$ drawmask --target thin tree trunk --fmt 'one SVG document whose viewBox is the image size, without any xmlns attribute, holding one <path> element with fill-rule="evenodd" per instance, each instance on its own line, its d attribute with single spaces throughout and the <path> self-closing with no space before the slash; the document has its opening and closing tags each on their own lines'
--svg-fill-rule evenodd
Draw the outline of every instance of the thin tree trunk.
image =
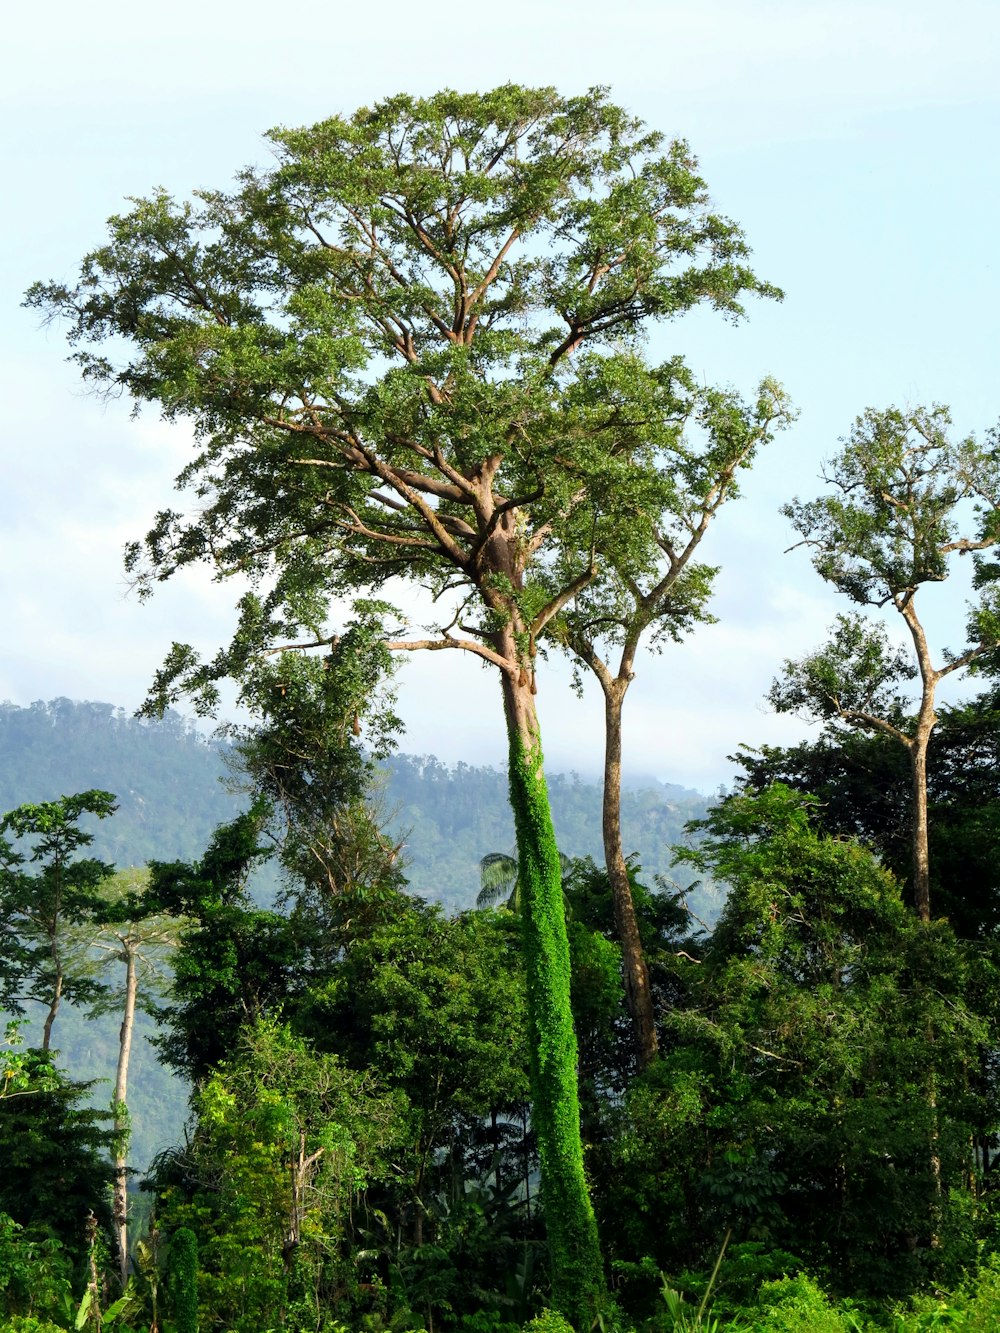
<svg viewBox="0 0 1000 1333">
<path fill-rule="evenodd" d="M 929 856 L 928 843 L 927 756 L 931 736 L 938 719 L 934 708 L 937 683 L 947 671 L 934 670 L 924 628 L 916 612 L 912 590 L 896 604 L 910 632 L 917 658 L 922 687 L 920 705 L 915 732 L 908 744 L 912 769 L 913 785 L 912 855 L 913 865 L 913 890 L 916 910 L 921 923 L 928 924 L 930 919 Z"/>
<path fill-rule="evenodd" d="M 85 1225 L 85 1234 L 87 1238 L 89 1278 L 87 1292 L 90 1297 L 90 1303 L 87 1315 L 87 1321 L 97 1333 L 101 1333 L 102 1321 L 102 1314 L 100 1306 L 100 1286 L 97 1259 L 97 1242 L 98 1224 L 95 1215 L 90 1210 Z"/>
<path fill-rule="evenodd" d="M 526 970 L 533 1118 L 538 1140 L 544 1214 L 552 1266 L 553 1305 L 578 1329 L 591 1327 L 604 1291 L 603 1272 L 595 1219 L 584 1172 L 578 1092 L 577 1048 L 570 1001 L 570 964 L 563 905 L 562 876 L 543 771 L 536 709 L 529 672 L 502 673 L 504 703 L 510 749 L 509 779 L 518 850 L 520 880 L 524 899 L 521 915 Z M 510 660 L 516 660 L 512 631 L 504 646 Z"/>
<path fill-rule="evenodd" d="M 55 985 L 48 1013 L 43 1028 L 42 1051 L 50 1050 L 51 1036 L 54 1023 L 60 1004 L 63 987 L 63 973 L 55 944 L 54 942 L 51 951 L 56 966 Z"/>
<path fill-rule="evenodd" d="M 114 1156 L 113 1202 L 113 1221 L 121 1285 L 124 1290 L 128 1280 L 129 1264 L 127 1226 L 128 1138 L 127 1084 L 135 1014 L 137 990 L 137 978 L 135 945 L 130 938 L 123 941 L 123 954 L 126 965 L 126 982 L 123 1018 L 120 1030 L 120 1040 L 113 1108 Z"/>
<path fill-rule="evenodd" d="M 616 931 L 621 945 L 626 1003 L 633 1023 L 633 1033 L 640 1069 L 646 1069 L 658 1056 L 658 1042 L 649 976 L 641 941 L 621 835 L 622 713 L 624 697 L 628 682 L 619 678 L 604 684 L 606 733 L 602 820 L 606 867 L 612 892 Z"/>
<path fill-rule="evenodd" d="M 913 783 L 913 818 L 912 841 L 913 881 L 914 902 L 919 919 L 926 925 L 930 920 L 930 893 L 927 784 L 927 755 L 930 733 L 920 728 L 910 751 Z"/>
</svg>

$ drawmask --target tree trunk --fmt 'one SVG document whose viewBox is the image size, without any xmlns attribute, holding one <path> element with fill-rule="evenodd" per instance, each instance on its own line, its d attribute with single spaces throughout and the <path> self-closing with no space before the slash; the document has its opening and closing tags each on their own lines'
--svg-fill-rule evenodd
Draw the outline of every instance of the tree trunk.
<svg viewBox="0 0 1000 1333">
<path fill-rule="evenodd" d="M 925 924 L 929 923 L 930 915 L 927 774 L 927 755 L 930 736 L 929 728 L 925 733 L 921 728 L 915 738 L 910 750 L 913 784 L 913 814 L 912 845 L 914 902 L 919 919 Z"/>
<path fill-rule="evenodd" d="M 644 956 L 621 838 L 622 707 L 627 683 L 619 678 L 604 687 L 606 732 L 602 819 L 606 867 L 612 892 L 616 930 L 621 945 L 626 1002 L 632 1020 L 633 1032 L 640 1069 L 646 1069 L 658 1056 L 658 1043 L 648 970 Z"/>
<path fill-rule="evenodd" d="M 120 1030 L 120 1040 L 113 1108 L 114 1158 L 113 1197 L 113 1222 L 121 1285 L 124 1290 L 127 1283 L 129 1266 L 127 1227 L 128 1200 L 127 1195 L 128 1168 L 127 1163 L 128 1140 L 127 1085 L 137 994 L 137 979 L 135 945 L 129 938 L 123 942 L 126 967 L 126 982 L 123 1018 Z"/>
<path fill-rule="evenodd" d="M 911 634 L 917 659 L 922 686 L 921 699 L 914 735 L 907 743 L 912 767 L 913 791 L 912 848 L 914 902 L 919 919 L 926 925 L 930 920 L 930 904 L 927 794 L 927 758 L 930 739 L 938 719 L 935 710 L 936 687 L 944 672 L 937 672 L 933 666 L 924 628 L 916 612 L 912 592 L 896 604 Z"/>
<path fill-rule="evenodd" d="M 48 1013 L 43 1028 L 42 1051 L 50 1050 L 51 1036 L 54 1023 L 60 1004 L 63 985 L 63 973 L 55 945 L 53 943 L 52 954 L 56 964 L 55 984 Z"/>
<path fill-rule="evenodd" d="M 519 675 L 503 672 L 502 681 L 510 751 L 509 777 L 524 905 L 521 914 L 526 972 L 533 1114 L 539 1150 L 544 1214 L 552 1267 L 553 1304 L 578 1330 L 591 1328 L 604 1291 L 603 1271 L 594 1215 L 584 1171 L 578 1093 L 577 1050 L 570 1000 L 570 961 L 563 906 L 561 871 L 543 772 L 536 708 L 528 673 L 522 670 Z"/>
</svg>

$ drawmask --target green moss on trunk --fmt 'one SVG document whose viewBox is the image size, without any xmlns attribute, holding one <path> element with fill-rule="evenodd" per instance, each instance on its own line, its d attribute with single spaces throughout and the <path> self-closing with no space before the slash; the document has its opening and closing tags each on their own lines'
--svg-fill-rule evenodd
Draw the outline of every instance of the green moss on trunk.
<svg viewBox="0 0 1000 1333">
<path fill-rule="evenodd" d="M 169 1282 L 172 1299 L 174 1322 L 177 1333 L 198 1333 L 198 1243 L 194 1232 L 183 1226 L 172 1235 L 169 1252 Z"/>
<path fill-rule="evenodd" d="M 527 982 L 534 1120 L 539 1149 L 543 1201 L 552 1267 L 553 1305 L 578 1329 L 589 1330 L 602 1301 L 604 1282 L 596 1225 L 584 1171 L 577 1083 L 577 1049 L 570 1002 L 570 963 L 564 916 L 560 865 L 539 748 L 527 751 L 517 733 L 511 736 L 509 777 L 518 848 L 520 881 L 524 898 L 522 918 Z"/>
</svg>

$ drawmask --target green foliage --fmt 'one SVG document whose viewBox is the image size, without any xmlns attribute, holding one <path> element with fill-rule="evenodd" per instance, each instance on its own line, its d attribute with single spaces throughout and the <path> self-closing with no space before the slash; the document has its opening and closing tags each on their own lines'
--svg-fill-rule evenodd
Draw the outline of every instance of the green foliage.
<svg viewBox="0 0 1000 1333">
<path fill-rule="evenodd" d="M 161 192 L 109 221 L 108 243 L 85 258 L 77 288 L 38 283 L 26 302 L 68 316 L 83 376 L 194 420 L 204 450 L 184 475 L 207 486 L 196 520 L 165 512 L 129 560 L 146 585 L 210 554 L 224 568 L 277 576 L 266 597 L 244 596 L 233 642 L 208 664 L 177 644 L 153 691 L 157 707 L 183 688 L 211 709 L 220 676 L 241 675 L 254 650 L 304 630 L 321 643 L 330 592 L 376 586 L 397 572 L 443 584 L 453 572 L 484 591 L 484 630 L 499 617 L 526 634 L 537 610 L 523 573 L 534 532 L 621 529 L 661 438 L 662 405 L 649 415 L 650 384 L 671 370 L 649 371 L 637 353 L 644 325 L 705 303 L 736 318 L 746 294 L 777 295 L 750 271 L 740 228 L 707 210 L 707 190 L 685 143 L 667 145 L 595 88 L 582 98 L 508 85 L 482 94 L 397 97 L 306 129 L 272 131 L 277 165 L 241 176 L 233 193 L 202 192 L 194 203 L 180 205 Z M 491 520 L 495 497 L 524 517 L 525 533 Z M 118 336 L 131 346 L 130 360 L 113 366 L 101 344 Z M 489 478 L 489 505 L 472 503 L 478 477 Z M 590 539 L 571 545 L 586 558 Z"/>
<path fill-rule="evenodd" d="M 755 1333 L 858 1333 L 862 1326 L 852 1313 L 836 1308 L 815 1281 L 806 1274 L 799 1274 L 763 1284 L 753 1316 Z"/>
<path fill-rule="evenodd" d="M 88 1086 L 72 1082 L 56 1070 L 50 1053 L 35 1052 L 36 1086 L 31 1095 L 0 1098 L 0 1208 L 20 1229 L 25 1242 L 57 1241 L 78 1275 L 87 1252 L 83 1222 L 92 1212 L 104 1227 L 109 1221 L 108 1192 L 112 1174 L 107 1159 L 111 1135 L 105 1127 L 106 1113 L 84 1109 L 80 1105 Z"/>
<path fill-rule="evenodd" d="M 659 1067 L 630 1082 L 601 1171 L 602 1224 L 613 1262 L 646 1254 L 668 1272 L 703 1263 L 720 1231 L 731 1225 L 736 1242 L 758 1241 L 791 1252 L 838 1289 L 871 1294 L 905 1293 L 930 1272 L 950 1278 L 949 1236 L 954 1227 L 956 1254 L 969 1242 L 947 1188 L 960 1189 L 972 1167 L 972 1138 L 996 1115 L 992 1086 L 969 1077 L 988 1057 L 993 1021 L 986 959 L 957 941 L 944 923 L 922 927 L 904 910 L 897 885 L 870 853 L 853 843 L 824 836 L 811 824 L 811 800 L 777 785 L 758 796 L 736 796 L 704 820 L 702 846 L 682 853 L 731 885 L 731 896 L 699 963 L 688 959 L 679 976 L 688 990 L 666 1019 Z"/>
<path fill-rule="evenodd" d="M 198 1244 L 196 1234 L 188 1227 L 179 1227 L 171 1236 L 169 1252 L 169 1277 L 167 1290 L 170 1298 L 170 1310 L 178 1333 L 197 1333 L 199 1324 L 198 1311 Z"/>
<path fill-rule="evenodd" d="M 905 715 L 905 696 L 898 690 L 901 683 L 913 680 L 917 675 L 917 669 L 904 650 L 890 645 L 885 628 L 856 614 L 837 616 L 830 643 L 798 662 L 786 661 L 784 677 L 772 686 L 767 697 L 777 711 L 809 713 L 824 719 L 885 718 L 896 726 Z"/>
<path fill-rule="evenodd" d="M 658 1319 L 651 1321 L 653 1328 L 666 1330 L 670 1333 L 693 1333 L 704 1329 L 706 1333 L 719 1333 L 719 1321 L 701 1308 L 693 1309 L 687 1306 L 682 1293 L 670 1287 L 664 1278 L 661 1294 L 665 1309 L 664 1314 Z"/>
<path fill-rule="evenodd" d="M 359 603 L 343 634 L 335 638 L 322 658 L 293 653 L 282 654 L 275 665 L 265 660 L 252 663 L 242 679 L 241 702 L 254 714 L 254 725 L 226 728 L 239 756 L 238 767 L 253 783 L 257 791 L 281 809 L 289 820 L 314 821 L 338 807 L 351 805 L 368 795 L 375 761 L 386 757 L 395 747 L 395 737 L 402 725 L 393 711 L 394 695 L 389 685 L 394 661 L 384 645 L 385 633 L 381 618 L 392 609 L 381 603 Z"/>
<path fill-rule="evenodd" d="M 398 845 L 384 833 L 372 798 L 377 759 L 389 754 L 401 725 L 393 710 L 391 682 L 392 660 L 383 642 L 383 604 L 358 604 L 354 618 L 323 659 L 285 652 L 276 666 L 257 663 L 243 681 L 242 700 L 254 709 L 254 726 L 228 729 L 237 744 L 231 764 L 259 802 L 267 802 L 276 814 L 267 831 L 274 837 L 280 862 L 300 911 L 327 918 L 339 898 L 350 898 L 354 915 L 361 910 L 379 911 L 381 904 L 403 887 Z M 330 948 L 339 947 L 332 931 Z"/>
<path fill-rule="evenodd" d="M 78 826 L 85 813 L 103 819 L 115 812 L 115 798 L 108 792 L 92 790 L 53 801 L 23 804 L 0 818 L 0 919 L 14 946 L 0 965 L 0 1004 L 22 1014 L 25 1002 L 34 1001 L 48 1006 L 42 1046 L 48 1050 L 52 1028 L 62 999 L 85 1001 L 99 994 L 100 985 L 71 965 L 68 928 L 93 918 L 100 904 L 99 887 L 114 871 L 107 863 L 75 855 L 93 842 L 93 836 Z M 40 864 L 39 872 L 30 874 L 23 866 Z"/>
<path fill-rule="evenodd" d="M 261 826 L 269 811 L 261 804 L 215 832 L 203 857 L 197 864 L 151 864 L 149 901 L 154 910 L 170 912 L 188 919 L 174 957 L 174 979 L 169 1002 L 159 1012 L 170 1028 L 158 1042 L 170 1066 L 197 1082 L 235 1047 L 241 1026 L 258 1015 L 276 1009 L 295 985 L 301 959 L 299 943 L 288 920 L 277 913 L 253 908 L 245 891 L 249 868 L 267 852 L 260 844 Z"/>
<path fill-rule="evenodd" d="M 951 418 L 945 408 L 869 411 L 856 420 L 850 436 L 824 473 L 830 492 L 808 503 L 794 501 L 783 509 L 812 551 L 816 571 L 855 603 L 879 610 L 890 605 L 904 622 L 912 642 L 912 661 L 890 647 L 884 629 L 859 616 L 839 617 L 831 643 L 799 662 L 785 662 L 785 679 L 774 684 L 769 697 L 780 711 L 798 711 L 891 737 L 908 751 L 913 775 L 912 831 L 913 889 L 916 911 L 925 923 L 931 917 L 927 803 L 927 750 L 936 722 L 936 691 L 942 679 L 958 671 L 993 669 L 1000 646 L 1000 565 L 984 556 L 1000 538 L 1000 432 L 993 430 L 983 446 L 970 437 L 956 444 L 947 436 Z M 971 554 L 978 600 L 970 607 L 967 645 L 960 652 L 944 649 L 942 666 L 935 663 L 918 607 L 921 587 L 947 579 L 955 555 Z M 908 717 L 900 682 L 920 677 L 920 699 L 912 717 Z"/>
<path fill-rule="evenodd" d="M 666 1328 L 677 1333 L 704 1329 L 709 1333 L 717 1333 L 719 1322 L 713 1317 L 709 1303 L 732 1232 L 728 1229 L 703 1294 L 696 1310 L 685 1309 L 684 1295 L 672 1287 L 665 1276 L 661 1275 L 661 1295 L 665 1308 L 665 1320 Z M 658 1326 L 661 1321 L 655 1319 L 654 1324 Z"/>
<path fill-rule="evenodd" d="M 564 882 L 572 973 L 571 989 L 575 1029 L 579 1048 L 579 1073 L 587 1130 L 585 1137 L 593 1143 L 592 1160 L 607 1132 L 601 1121 L 610 1107 L 619 1103 L 635 1072 L 635 1050 L 624 993 L 621 955 L 607 870 L 588 858 L 572 861 Z M 642 945 L 648 966 L 654 1006 L 667 1011 L 681 999 L 677 975 L 678 950 L 689 942 L 690 918 L 679 894 L 647 888 L 641 868 L 631 858 L 627 870 Z"/>
<path fill-rule="evenodd" d="M 424 1312 L 427 1322 L 489 1333 L 511 1333 L 533 1305 L 535 1264 L 545 1249 L 540 1240 L 526 1236 L 524 1199 L 519 1196 L 523 1182 L 515 1178 L 502 1180 L 494 1158 L 493 1169 L 481 1178 L 461 1179 L 456 1172 L 449 1183 L 426 1201 L 424 1213 L 424 1243 L 399 1246 L 389 1275 L 395 1299 L 404 1298 L 406 1306 Z"/>
<path fill-rule="evenodd" d="M 393 1170 L 366 1191 L 367 1215 L 379 1225 L 364 1224 L 364 1249 L 385 1255 L 391 1304 L 422 1311 L 424 1320 L 453 1322 L 484 1307 L 504 1312 L 530 1303 L 538 1235 L 532 1224 L 534 1159 L 526 1128 L 528 1090 L 526 1001 L 517 922 L 507 914 L 474 912 L 449 921 L 438 908 L 401 897 L 381 922 L 363 918 L 341 957 L 303 1005 L 296 1022 L 324 1049 L 334 1050 L 356 1069 L 367 1069 L 398 1099 L 400 1140 L 392 1151 Z"/>
<path fill-rule="evenodd" d="M 563 912 L 561 870 L 544 783 L 540 752 L 526 753 L 515 733 L 511 738 L 509 773 L 519 857 L 519 877 L 525 902 L 521 916 L 526 976 L 531 1065 L 533 1120 L 537 1130 L 547 1231 L 553 1255 L 553 1298 L 555 1306 L 578 1327 L 586 1327 L 603 1297 L 604 1281 L 595 1221 L 585 1179 L 580 1138 L 577 1084 L 577 1046 L 572 1020 L 569 951 Z"/>
<path fill-rule="evenodd" d="M 55 1323 L 45 1318 L 39 1318 L 33 1315 L 15 1315 L 6 1318 L 0 1326 L 0 1333 L 64 1333 L 64 1326 Z"/>
<path fill-rule="evenodd" d="M 525 1333 L 572 1333 L 573 1326 L 567 1322 L 563 1315 L 553 1310 L 545 1309 L 522 1326 Z"/>
<path fill-rule="evenodd" d="M 145 591 L 190 563 L 211 562 L 216 572 L 239 572 L 267 591 L 244 595 L 233 641 L 208 662 L 176 643 L 153 686 L 151 711 L 187 692 L 201 711 L 213 711 L 221 678 L 245 679 L 255 657 L 300 638 L 317 649 L 332 640 L 326 623 L 332 598 L 377 589 L 397 573 L 462 597 L 461 611 L 429 640 L 389 640 L 397 646 L 461 647 L 499 666 L 528 723 L 508 717 L 514 813 L 523 886 L 534 1103 L 558 1304 L 588 1324 L 603 1282 L 579 1139 L 569 973 L 558 869 L 529 692 L 537 639 L 572 594 L 595 575 L 595 551 L 633 529 L 638 500 L 663 484 L 655 466 L 673 405 L 657 393 L 675 365 L 651 371 L 639 355 L 646 325 L 704 303 L 737 318 L 746 294 L 778 295 L 750 271 L 740 228 L 708 210 L 707 190 L 685 143 L 667 145 L 596 89 L 579 98 L 509 85 L 485 93 L 398 97 L 306 129 L 272 131 L 276 165 L 242 174 L 233 193 L 204 192 L 181 206 L 160 191 L 109 222 L 108 242 L 84 259 L 78 285 L 38 284 L 26 302 L 69 317 L 75 358 L 86 379 L 194 423 L 199 453 L 181 477 L 200 493 L 195 517 L 163 512 L 126 561 Z M 652 535 L 626 556 L 630 566 L 647 559 Z M 105 355 L 108 341 L 128 350 L 116 365 Z"/>
<path fill-rule="evenodd" d="M 59 1241 L 52 1237 L 32 1239 L 18 1223 L 6 1213 L 0 1212 L 0 1314 L 7 1317 L 34 1318 L 44 1321 L 49 1315 L 64 1315 L 71 1304 L 72 1263 Z"/>
<path fill-rule="evenodd" d="M 243 1031 L 237 1052 L 209 1077 L 194 1101 L 198 1127 L 185 1157 L 166 1161 L 160 1169 L 159 1225 L 168 1227 L 184 1221 L 198 1239 L 200 1302 L 205 1320 L 249 1333 L 265 1324 L 317 1327 L 324 1309 L 342 1302 L 358 1282 L 345 1244 L 354 1200 L 370 1175 L 386 1171 L 385 1156 L 398 1141 L 394 1100 L 374 1091 L 371 1075 L 352 1072 L 332 1056 L 319 1054 L 281 1025 L 264 1019 Z M 168 1265 L 174 1267 L 175 1230 Z"/>
<path fill-rule="evenodd" d="M 954 1326 L 966 1333 L 984 1333 L 997 1327 L 1000 1322 L 1000 1260 L 995 1252 L 987 1260 L 978 1271 L 964 1282 L 955 1297 L 948 1301 L 946 1308 L 947 1312 L 954 1311 Z M 941 1302 L 923 1301 L 926 1313 L 937 1314 L 933 1307 Z M 931 1320 L 927 1319 L 924 1326 L 934 1327 Z"/>
<path fill-rule="evenodd" d="M 356 1068 L 375 1065 L 381 1079 L 407 1093 L 418 1138 L 428 1145 L 442 1142 L 456 1114 L 473 1117 L 522 1102 L 527 1096 L 524 983 L 516 947 L 516 926 L 478 912 L 450 921 L 436 908 L 402 898 L 391 918 L 354 941 L 324 986 L 318 986 L 304 1007 L 301 1020 L 316 1040 L 340 1052 Z"/>
<path fill-rule="evenodd" d="M 19 1022 L 8 1022 L 5 1027 L 4 1039 L 0 1046 L 0 1100 L 12 1097 L 29 1096 L 39 1091 L 54 1091 L 59 1085 L 59 1080 L 46 1053 L 35 1050 L 21 1050 L 22 1040 Z"/>
<path fill-rule="evenodd" d="M 824 473 L 831 492 L 811 502 L 792 501 L 783 511 L 813 550 L 817 572 L 858 604 L 882 606 L 925 583 L 944 580 L 951 554 L 972 552 L 977 568 L 983 567 L 982 551 L 991 547 L 998 535 L 998 439 L 996 429 L 989 432 L 985 446 L 970 437 L 956 443 L 949 438 L 950 412 L 938 405 L 930 408 L 868 410 L 855 420 L 850 436 Z"/>
<path fill-rule="evenodd" d="M 1000 831 L 1000 791 L 996 779 L 1000 768 L 998 694 L 995 686 L 968 704 L 939 706 L 940 719 L 928 752 L 929 828 L 932 900 L 962 938 L 977 939 L 993 935 L 1000 924 L 1000 888 L 995 847 Z M 817 740 L 786 748 L 741 749 L 736 758 L 744 771 L 739 783 L 747 790 L 760 791 L 776 780 L 818 798 L 812 816 L 816 824 L 832 835 L 860 837 L 901 880 L 909 873 L 912 776 L 904 751 L 888 737 L 835 729 Z"/>
</svg>

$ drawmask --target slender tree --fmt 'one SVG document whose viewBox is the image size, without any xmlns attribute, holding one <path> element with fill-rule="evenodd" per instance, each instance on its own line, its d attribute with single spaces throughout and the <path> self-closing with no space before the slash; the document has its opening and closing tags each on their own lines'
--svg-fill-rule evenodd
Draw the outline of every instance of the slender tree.
<svg viewBox="0 0 1000 1333">
<path fill-rule="evenodd" d="M 1000 536 L 1000 428 L 992 428 L 982 445 L 971 436 L 957 443 L 949 438 L 950 415 L 943 406 L 930 408 L 869 410 L 856 420 L 850 436 L 823 474 L 830 493 L 809 502 L 794 501 L 783 509 L 812 552 L 816 571 L 855 603 L 876 611 L 891 606 L 904 622 L 912 644 L 912 655 L 892 647 L 881 625 L 858 614 L 838 617 L 833 637 L 825 647 L 798 662 L 786 661 L 784 679 L 775 683 L 769 697 L 779 711 L 804 711 L 863 730 L 881 732 L 905 748 L 910 759 L 912 787 L 912 889 L 918 917 L 930 921 L 930 875 L 928 845 L 927 752 L 936 719 L 937 688 L 943 679 L 962 670 L 985 666 L 1000 647 L 1000 565 L 986 556 Z M 917 604 L 922 588 L 948 578 L 950 558 L 971 556 L 976 599 L 969 608 L 967 645 L 957 652 L 944 651 L 937 666 Z M 919 706 L 910 717 L 902 687 L 911 679 L 919 679 Z"/>
<path fill-rule="evenodd" d="M 420 579 L 457 610 L 430 633 L 386 635 L 389 649 L 460 650 L 499 669 L 509 744 L 510 788 L 522 875 L 534 1098 L 557 1306 L 578 1323 L 589 1323 L 602 1286 L 595 1228 L 583 1172 L 560 872 L 544 781 L 535 676 L 536 639 L 591 578 L 602 528 L 628 528 L 635 476 L 655 468 L 655 430 L 645 430 L 646 394 L 634 405 L 631 387 L 642 327 L 703 302 L 738 317 L 744 293 L 775 294 L 748 269 L 741 230 L 708 208 L 706 189 L 685 143 L 667 145 L 596 90 L 578 99 L 509 85 L 484 95 L 400 96 L 308 129 L 272 131 L 276 167 L 242 173 L 234 193 L 207 192 L 180 206 L 160 192 L 111 221 L 109 243 L 86 258 L 78 285 L 38 284 L 27 303 L 70 318 L 80 369 L 93 384 L 160 405 L 168 418 L 193 420 L 201 451 L 182 477 L 200 492 L 194 518 L 165 512 L 128 560 L 143 588 L 193 562 L 267 581 L 268 592 L 244 596 L 235 640 L 207 665 L 186 646 L 176 645 L 153 689 L 158 706 L 187 689 L 211 708 L 218 678 L 241 673 L 254 653 L 291 641 L 326 644 L 331 597 L 378 587 L 395 574 Z M 560 586 L 533 576 L 563 550 Z"/>
<path fill-rule="evenodd" d="M 721 506 L 738 493 L 737 473 L 752 463 L 758 451 L 793 415 L 783 391 L 770 379 L 761 383 L 756 403 L 750 408 L 733 393 L 703 389 L 678 402 L 675 422 L 668 411 L 660 414 L 663 432 L 658 461 L 660 487 L 650 487 L 638 506 L 632 527 L 646 532 L 649 556 L 645 562 L 636 560 L 635 537 L 624 543 L 614 531 L 601 542 L 599 575 L 567 605 L 553 624 L 553 635 L 597 677 L 605 700 L 605 748 L 602 817 L 603 845 L 622 957 L 625 991 L 640 1068 L 648 1066 L 657 1055 L 658 1043 L 652 995 L 632 894 L 621 829 L 622 727 L 625 696 L 635 675 L 636 656 L 644 638 L 657 650 L 667 638 L 677 641 L 697 623 L 713 620 L 706 608 L 716 570 L 694 560 L 702 540 Z M 693 441 L 683 429 L 689 417 L 695 417 L 696 437 Z"/>
<path fill-rule="evenodd" d="M 938 704 L 939 718 L 928 753 L 928 826 L 931 891 L 936 913 L 946 916 L 960 938 L 981 939 L 995 936 L 1000 928 L 1000 870 L 995 853 L 1000 836 L 1000 689 L 995 685 L 965 704 Z M 861 838 L 901 880 L 907 880 L 912 862 L 912 776 L 908 753 L 891 737 L 877 731 L 853 731 L 833 723 L 821 736 L 789 747 L 741 747 L 733 759 L 744 771 L 737 776 L 737 787 L 745 792 L 762 791 L 776 780 L 818 797 L 815 820 L 828 834 Z"/>
<path fill-rule="evenodd" d="M 102 903 L 94 912 L 100 923 L 96 934 L 88 928 L 85 939 L 98 967 L 103 970 L 112 964 L 124 965 L 123 985 L 119 988 L 108 987 L 90 1006 L 91 1015 L 121 1013 L 121 1020 L 112 1107 L 113 1157 L 112 1216 L 120 1282 L 124 1290 L 129 1272 L 128 1219 L 128 1154 L 131 1123 L 128 1106 L 128 1080 L 137 1007 L 153 1012 L 167 989 L 169 957 L 176 946 L 182 926 L 181 919 L 151 910 L 147 893 L 149 874 L 144 870 L 119 871 L 101 890 Z"/>
<path fill-rule="evenodd" d="M 49 1051 L 55 1021 L 63 998 L 81 1002 L 95 997 L 102 988 L 80 967 L 68 967 L 67 951 L 72 945 L 72 927 L 92 918 L 99 905 L 99 886 L 115 872 L 108 863 L 75 855 L 93 842 L 93 836 L 79 827 L 79 822 L 86 813 L 106 819 L 116 808 L 113 794 L 92 790 L 52 801 L 21 806 L 0 818 L 0 919 L 5 919 L 11 933 L 18 983 L 6 983 L 7 999 L 21 1013 L 25 1001 L 35 1001 L 46 1007 L 41 1050 Z M 31 863 L 40 867 L 34 875 L 23 868 Z"/>
</svg>

